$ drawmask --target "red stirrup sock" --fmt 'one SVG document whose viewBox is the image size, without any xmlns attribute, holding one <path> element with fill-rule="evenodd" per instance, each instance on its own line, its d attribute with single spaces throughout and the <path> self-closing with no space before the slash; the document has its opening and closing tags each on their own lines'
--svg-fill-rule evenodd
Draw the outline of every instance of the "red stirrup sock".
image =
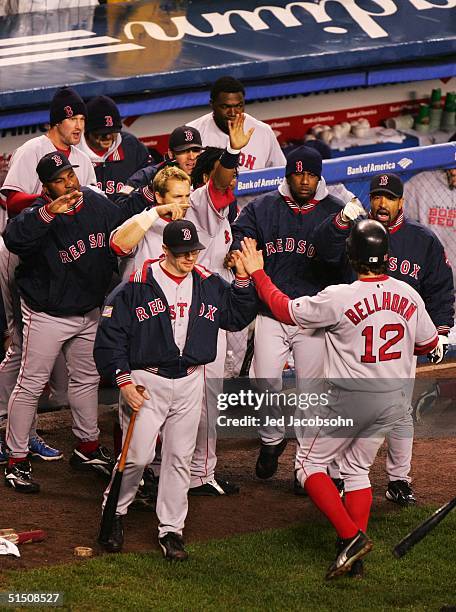
<svg viewBox="0 0 456 612">
<path fill-rule="evenodd" d="M 358 527 L 352 520 L 341 500 L 339 492 L 329 476 L 324 473 L 314 473 L 306 479 L 304 487 L 309 496 L 322 513 L 325 515 L 335 528 L 340 538 L 345 539 L 351 538 L 356 535 L 358 531 Z"/>
<path fill-rule="evenodd" d="M 368 488 L 346 492 L 344 498 L 344 503 L 347 511 L 353 521 L 363 533 L 367 531 L 368 522 L 370 514 L 370 510 L 372 502 L 372 490 L 370 486 Z"/>
</svg>

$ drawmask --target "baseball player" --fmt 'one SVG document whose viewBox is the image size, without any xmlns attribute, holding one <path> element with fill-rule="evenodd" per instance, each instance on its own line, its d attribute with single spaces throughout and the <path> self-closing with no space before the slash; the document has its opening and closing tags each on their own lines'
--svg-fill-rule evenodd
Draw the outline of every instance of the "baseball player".
<svg viewBox="0 0 456 612">
<path fill-rule="evenodd" d="M 338 198 L 344 202 L 347 203 L 355 197 L 353 193 L 346 189 L 343 183 L 334 183 L 328 186 L 328 190 L 329 194 L 333 196 Z M 323 160 L 332 159 L 332 150 L 329 145 L 321 140 L 315 139 L 313 140 L 309 140 L 305 142 L 305 146 L 313 148 L 320 152 Z"/>
<path fill-rule="evenodd" d="M 307 329 L 326 329 L 325 350 L 325 377 L 328 383 L 327 393 L 320 396 L 320 405 L 305 412 L 306 422 L 298 439 L 298 448 L 295 465 L 298 479 L 314 503 L 332 523 L 338 533 L 337 554 L 326 575 L 329 579 L 348 573 L 354 566 L 357 576 L 362 575 L 362 564 L 356 563 L 372 549 L 372 543 L 366 534 L 372 499 L 369 470 L 386 434 L 407 410 L 407 388 L 414 354 L 425 354 L 438 348 L 438 339 L 435 327 L 418 293 L 407 284 L 386 275 L 388 255 L 388 233 L 383 225 L 374 220 L 363 220 L 354 227 L 347 242 L 347 252 L 359 279 L 350 285 L 331 286 L 315 295 L 290 299 L 278 289 L 264 271 L 262 251 L 257 252 L 253 240 L 245 239 L 241 258 L 246 270 L 252 276 L 260 298 L 266 303 L 278 322 Z M 340 457 L 341 473 L 345 482 L 345 497 L 343 503 L 336 487 L 327 473 L 328 466 L 336 457 Z"/>
<path fill-rule="evenodd" d="M 184 125 L 174 129 L 170 136 L 167 156 L 164 161 L 156 165 L 146 167 L 138 171 L 130 177 L 125 186 L 121 191 L 123 195 L 128 195 L 135 189 L 139 189 L 141 194 L 148 205 L 154 204 L 154 192 L 151 188 L 154 178 L 159 171 L 170 165 L 176 165 L 187 174 L 190 176 L 195 166 L 197 158 L 203 150 L 201 138 L 199 131 L 192 127 Z"/>
<path fill-rule="evenodd" d="M 456 167 L 451 169 L 422 172 L 411 178 L 404 186 L 404 198 L 407 203 L 407 213 L 408 217 L 431 229 L 444 246 L 448 259 L 452 262 L 456 261 Z M 453 270 L 453 279 L 456 287 L 456 266 Z M 451 140 L 456 140 L 455 136 Z"/>
<path fill-rule="evenodd" d="M 206 247 L 201 256 L 202 265 L 231 281 L 233 274 L 224 268 L 224 261 L 232 240 L 230 224 L 228 220 L 229 205 L 234 201 L 233 192 L 237 163 L 243 148 L 252 136 L 253 128 L 244 133 L 244 115 L 237 115 L 230 126 L 230 146 L 228 151 L 211 148 L 201 154 L 194 169 L 196 189 L 190 194 L 189 177 L 177 168 L 166 168 L 156 175 L 154 182 L 155 200 L 160 204 L 190 200 L 191 205 L 185 217 L 193 222 Z M 221 391 L 226 351 L 226 334 L 222 329 L 219 334 L 217 359 L 206 367 L 205 396 L 195 453 L 192 464 L 190 495 L 221 495 L 238 493 L 239 487 L 215 475 L 216 461 L 216 430 L 217 408 L 216 396 Z M 160 256 L 163 230 L 167 223 L 166 218 L 152 218 L 153 208 L 128 221 L 114 232 L 111 241 L 112 248 L 120 255 L 134 252 L 134 262 L 139 263 L 146 259 Z M 126 270 L 130 270 L 132 264 L 128 263 Z M 129 197 L 139 197 L 136 192 Z"/>
<path fill-rule="evenodd" d="M 79 180 L 82 185 L 96 185 L 96 178 L 90 159 L 76 147 L 83 133 L 86 114 L 86 106 L 78 94 L 70 88 L 65 87 L 57 90 L 50 104 L 50 129 L 46 134 L 29 140 L 16 150 L 11 159 L 9 169 L 1 190 L 6 197 L 8 216 L 12 218 L 29 205 L 41 194 L 42 184 L 36 171 L 38 161 L 46 154 L 57 150 L 64 151 L 75 168 Z M 19 296 L 15 286 L 14 273 L 19 257 L 8 251 L 0 237 L 0 285 L 6 314 L 10 343 L 6 356 L 0 366 L 0 415 L 6 415 L 9 398 L 16 383 L 20 368 L 22 349 L 22 321 L 20 309 Z M 60 354 L 50 380 L 51 391 L 49 404 L 59 406 L 68 404 L 67 391 L 68 378 L 63 355 Z M 62 459 L 63 455 L 61 451 L 48 445 L 37 435 L 35 421 L 30 430 L 30 445 L 33 455 L 47 461 Z"/>
<path fill-rule="evenodd" d="M 218 329 L 243 329 L 256 314 L 255 291 L 246 276 L 239 276 L 231 286 L 218 276 L 195 263 L 202 248 L 195 225 L 186 219 L 169 223 L 163 233 L 164 259 L 148 261 L 132 276 L 130 282 L 123 284 L 108 297 L 103 311 L 95 345 L 94 355 L 99 372 L 116 380 L 122 394 L 121 419 L 123 427 L 127 424 L 128 406 L 139 411 L 125 466 L 113 530 L 109 538 L 100 543 L 110 552 L 120 552 L 123 542 L 122 518 L 135 495 L 145 466 L 153 460 L 158 432 L 162 437 L 162 465 L 156 509 L 159 525 L 159 543 L 165 558 L 172 560 L 183 560 L 188 557 L 181 537 L 188 506 L 187 494 L 190 482 L 190 464 L 195 445 L 203 397 L 205 366 L 216 358 Z M 135 384 L 142 384 L 147 390 L 143 397 L 136 390 Z"/>
<path fill-rule="evenodd" d="M 267 124 L 244 112 L 245 106 L 245 89 L 241 82 L 231 77 L 222 77 L 215 82 L 211 89 L 210 96 L 210 104 L 213 111 L 187 123 L 199 131 L 203 142 L 205 146 L 215 146 L 225 149 L 229 144 L 229 124 L 238 115 L 244 115 L 246 131 L 252 128 L 255 130 L 250 141 L 240 154 L 239 161 L 239 172 L 269 167 L 284 166 L 286 161 L 272 128 Z"/>
<path fill-rule="evenodd" d="M 29 431 L 36 414 L 38 399 L 48 379 L 58 354 L 63 350 L 69 374 L 68 397 L 73 419 L 73 433 L 79 441 L 69 461 L 75 469 L 96 471 L 109 476 L 113 463 L 107 452 L 98 442 L 99 431 L 97 423 L 98 397 L 98 378 L 92 354 L 100 306 L 104 299 L 116 262 L 109 246 L 109 237 L 112 230 L 130 216 L 140 211 L 142 206 L 127 200 L 121 208 L 112 203 L 104 196 L 86 187 L 81 187 L 73 166 L 63 153 L 54 151 L 44 156 L 39 162 L 36 170 L 43 187 L 43 195 L 8 223 L 4 236 L 6 248 L 21 258 L 15 276 L 20 296 L 24 326 L 24 347 L 18 380 L 9 400 L 6 441 L 11 454 L 5 472 L 5 483 L 19 492 L 31 493 L 39 491 L 39 485 L 32 478 L 28 452 Z"/>
<path fill-rule="evenodd" d="M 388 270 L 391 276 L 408 284 L 419 293 L 438 332 L 439 346 L 443 356 L 446 351 L 448 343 L 447 335 L 454 322 L 454 292 L 452 271 L 440 241 L 432 231 L 420 224 L 404 216 L 404 187 L 400 177 L 394 174 L 381 174 L 373 177 L 370 187 L 370 195 L 371 217 L 381 223 L 387 228 L 390 239 L 390 252 Z M 387 436 L 388 452 L 386 468 L 389 476 L 389 484 L 386 493 L 387 499 L 403 506 L 416 503 L 409 474 L 411 467 L 413 440 L 413 422 L 411 410 L 404 414 L 402 419 Z M 336 264 L 345 260 L 345 241 L 350 231 L 352 221 L 359 215 L 355 209 L 349 211 L 348 218 L 342 219 L 341 215 L 333 215 L 322 224 L 316 233 L 315 239 L 320 257 L 331 263 Z M 414 381 L 416 364 L 415 360 L 409 376 L 410 381 Z M 409 402 L 413 391 L 413 384 L 409 384 Z"/>
<path fill-rule="evenodd" d="M 314 149 L 303 146 L 293 151 L 287 159 L 286 176 L 279 188 L 252 201 L 243 209 L 233 227 L 234 241 L 231 248 L 237 250 L 243 237 L 254 238 L 264 255 L 266 271 L 277 285 L 292 299 L 300 295 L 313 295 L 329 284 L 340 282 L 342 278 L 335 267 L 322 265 L 318 260 L 313 240 L 314 229 L 327 217 L 342 210 L 343 202 L 329 195 L 322 175 L 322 159 L 320 153 Z M 265 385 L 274 391 L 280 391 L 282 384 L 282 372 L 290 350 L 293 354 L 299 388 L 312 390 L 322 377 L 324 349 L 324 329 L 303 329 L 285 325 L 276 319 L 264 304 L 256 320 L 254 354 L 249 376 L 261 387 Z M 256 465 L 256 475 L 263 479 L 272 477 L 277 470 L 279 457 L 283 452 L 287 443 L 284 427 L 271 425 L 260 427 L 261 446 Z M 281 407 L 271 407 L 271 416 L 278 419 L 282 414 Z"/>
<path fill-rule="evenodd" d="M 139 170 L 150 165 L 150 156 L 146 147 L 132 134 L 122 131 L 122 123 L 118 107 L 112 99 L 106 96 L 97 96 L 87 102 L 87 119 L 84 133 L 78 146 L 90 159 L 94 167 L 99 189 L 103 191 L 107 197 L 114 201 L 119 197 L 119 193 L 126 184 L 129 177 Z"/>
</svg>

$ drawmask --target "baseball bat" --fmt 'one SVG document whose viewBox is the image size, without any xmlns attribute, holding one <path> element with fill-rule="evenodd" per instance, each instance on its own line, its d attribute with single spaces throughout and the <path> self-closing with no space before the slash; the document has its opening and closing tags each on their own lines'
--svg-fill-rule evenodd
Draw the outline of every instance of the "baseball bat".
<svg viewBox="0 0 456 612">
<path fill-rule="evenodd" d="M 401 540 L 393 549 L 393 553 L 396 558 L 401 558 L 414 546 L 420 541 L 444 519 L 456 506 L 456 497 L 455 497 L 441 507 L 419 525 L 410 533 Z"/>
<path fill-rule="evenodd" d="M 17 545 L 36 542 L 40 542 L 46 539 L 47 535 L 45 531 L 41 530 L 34 530 L 21 532 L 17 532 L 13 529 L 4 529 L 0 531 L 0 537 L 2 537 Z"/>
<path fill-rule="evenodd" d="M 133 411 L 130 417 L 128 428 L 116 472 L 111 485 L 103 512 L 100 526 L 100 530 L 98 540 L 105 543 L 109 538 L 111 534 L 113 522 L 117 507 L 126 459 L 135 423 L 137 412 Z M 139 393 L 143 394 L 146 388 L 141 385 L 136 385 L 136 389 Z"/>
</svg>

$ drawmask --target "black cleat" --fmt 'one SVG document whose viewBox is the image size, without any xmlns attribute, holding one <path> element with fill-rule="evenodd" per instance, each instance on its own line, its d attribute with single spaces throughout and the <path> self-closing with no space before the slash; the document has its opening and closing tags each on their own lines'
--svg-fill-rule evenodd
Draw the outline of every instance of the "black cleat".
<svg viewBox="0 0 456 612">
<path fill-rule="evenodd" d="M 5 485 L 10 487 L 19 492 L 26 493 L 37 493 L 41 490 L 39 484 L 32 479 L 32 470 L 30 461 L 26 460 L 27 461 L 22 461 L 9 465 L 5 469 Z"/>
<path fill-rule="evenodd" d="M 188 559 L 188 554 L 184 547 L 184 542 L 182 536 L 174 532 L 167 532 L 163 537 L 159 538 L 159 544 L 162 550 L 164 558 L 171 561 L 184 561 Z"/>
<path fill-rule="evenodd" d="M 278 468 L 278 459 L 284 451 L 287 445 L 287 440 L 285 437 L 278 445 L 266 445 L 262 443 L 260 449 L 255 468 L 256 476 L 261 479 L 267 479 L 273 476 L 276 472 Z"/>
<path fill-rule="evenodd" d="M 143 473 L 143 477 L 138 488 L 135 498 L 129 507 L 132 509 L 142 511 L 155 512 L 158 493 L 158 489 L 159 479 L 154 474 L 151 468 L 147 467 Z"/>
<path fill-rule="evenodd" d="M 403 507 L 415 505 L 416 501 L 414 494 L 409 482 L 402 480 L 397 480 L 393 481 L 390 481 L 385 495 L 387 499 Z"/>
<path fill-rule="evenodd" d="M 354 562 L 349 572 L 348 573 L 349 577 L 359 580 L 363 579 L 364 577 L 364 566 L 363 561 L 362 559 L 358 559 L 358 560 Z"/>
<path fill-rule="evenodd" d="M 434 383 L 432 387 L 428 389 L 421 394 L 416 401 L 413 406 L 412 414 L 413 418 L 416 423 L 421 423 L 425 420 L 427 415 L 435 408 L 436 401 L 437 401 L 440 395 L 440 388 L 438 383 Z"/>
<path fill-rule="evenodd" d="M 111 533 L 108 539 L 104 540 L 99 537 L 98 540 L 99 544 L 109 553 L 121 553 L 124 541 L 124 535 L 122 519 L 122 515 L 115 515 L 113 521 Z"/>
<path fill-rule="evenodd" d="M 344 496 L 345 489 L 344 488 L 344 480 L 341 478 L 332 478 L 332 481 L 336 487 L 338 491 L 341 498 Z"/>
<path fill-rule="evenodd" d="M 362 579 L 364 576 L 364 565 L 362 559 L 357 559 L 353 564 L 351 568 L 348 573 L 349 577 L 357 579 Z M 340 538 L 337 538 L 336 543 L 336 553 L 338 554 L 342 551 L 344 547 L 343 542 L 345 541 Z"/>
<path fill-rule="evenodd" d="M 362 531 L 358 531 L 358 533 L 352 538 L 339 541 L 339 551 L 335 560 L 328 570 L 326 576 L 327 580 L 341 576 L 349 572 L 356 561 L 362 558 L 369 553 L 373 546 L 372 541 Z"/>
<path fill-rule="evenodd" d="M 211 481 L 199 486 L 190 488 L 188 494 L 191 496 L 212 496 L 231 495 L 239 493 L 240 489 L 238 485 L 222 479 L 214 477 Z"/>
<path fill-rule="evenodd" d="M 81 471 L 94 471 L 106 478 L 110 478 L 115 465 L 114 461 L 109 454 L 109 452 L 105 447 L 99 446 L 96 450 L 91 453 L 86 454 L 77 449 L 74 449 L 69 461 L 72 468 Z"/>
<path fill-rule="evenodd" d="M 308 495 L 304 488 L 301 485 L 297 477 L 297 470 L 294 471 L 293 491 L 296 496 L 308 497 Z"/>
</svg>

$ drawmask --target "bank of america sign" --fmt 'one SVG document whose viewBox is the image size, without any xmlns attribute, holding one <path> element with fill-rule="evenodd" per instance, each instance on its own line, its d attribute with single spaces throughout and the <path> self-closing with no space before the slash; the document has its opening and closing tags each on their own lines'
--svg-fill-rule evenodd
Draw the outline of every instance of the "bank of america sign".
<svg viewBox="0 0 456 612">
<path fill-rule="evenodd" d="M 29 64 L 37 62 L 61 60 L 63 59 L 143 49 L 144 47 L 134 43 L 124 43 L 118 39 L 108 36 L 97 36 L 94 32 L 83 30 L 72 30 L 68 31 L 4 39 L 0 39 L 0 67 L 15 66 L 22 64 Z"/>
</svg>

